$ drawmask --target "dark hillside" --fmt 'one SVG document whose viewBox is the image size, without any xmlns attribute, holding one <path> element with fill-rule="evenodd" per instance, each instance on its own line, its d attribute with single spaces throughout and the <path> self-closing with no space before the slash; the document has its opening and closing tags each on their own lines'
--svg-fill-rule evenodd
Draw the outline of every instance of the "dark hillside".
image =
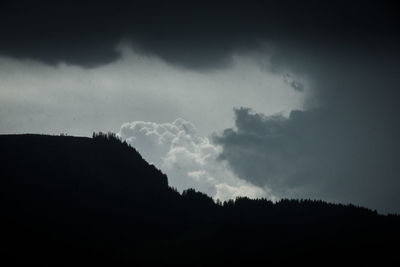
<svg viewBox="0 0 400 267">
<path fill-rule="evenodd" d="M 38 135 L 0 135 L 0 146 L 1 178 L 0 182 L 1 202 L 1 226 L 2 260 L 17 263 L 93 264 L 106 262 L 119 263 L 175 263 L 201 265 L 208 265 L 217 263 L 232 264 L 309 261 L 324 257 L 339 261 L 346 260 L 365 262 L 375 259 L 383 261 L 396 260 L 400 242 L 400 216 L 382 216 L 371 210 L 359 207 L 329 204 L 321 201 L 301 200 L 283 200 L 275 204 L 267 200 L 253 200 L 242 198 L 216 205 L 208 196 L 190 189 L 181 194 L 168 186 L 167 177 L 155 167 L 147 163 L 136 150 L 112 135 L 98 134 L 92 138 Z"/>
</svg>

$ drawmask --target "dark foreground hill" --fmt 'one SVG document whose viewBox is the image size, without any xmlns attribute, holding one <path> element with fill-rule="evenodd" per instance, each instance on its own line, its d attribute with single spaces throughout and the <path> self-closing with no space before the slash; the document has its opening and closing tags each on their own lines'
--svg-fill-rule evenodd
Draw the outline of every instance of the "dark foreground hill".
<svg viewBox="0 0 400 267">
<path fill-rule="evenodd" d="M 142 263 L 199 265 L 222 264 L 226 265 L 260 263 L 266 265 L 272 263 L 304 263 L 324 265 L 334 262 L 344 265 L 350 262 L 365 263 L 377 260 L 381 262 L 397 261 L 400 245 L 400 220 L 398 216 L 382 216 L 373 211 L 359 207 L 329 204 L 321 201 L 299 200 L 283 200 L 275 204 L 266 200 L 253 200 L 242 198 L 216 205 L 212 199 L 201 193 L 190 190 L 180 194 L 168 186 L 167 177 L 156 168 L 145 161 L 135 149 L 120 141 L 112 135 L 98 135 L 93 138 L 35 135 L 1 135 L 0 140 L 1 179 L 0 184 L 1 200 L 0 235 L 2 247 L 0 261 L 10 263 L 47 263 L 72 265 L 110 263 Z"/>
</svg>

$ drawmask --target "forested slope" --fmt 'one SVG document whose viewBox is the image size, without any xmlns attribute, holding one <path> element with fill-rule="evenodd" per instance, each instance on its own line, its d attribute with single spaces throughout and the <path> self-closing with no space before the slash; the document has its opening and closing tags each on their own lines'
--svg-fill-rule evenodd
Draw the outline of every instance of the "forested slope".
<svg viewBox="0 0 400 267">
<path fill-rule="evenodd" d="M 239 264 L 280 262 L 317 261 L 321 258 L 342 262 L 396 261 L 400 243 L 400 218 L 395 215 L 384 216 L 365 208 L 348 205 L 341 205 L 309 200 L 283 200 L 276 203 L 263 199 L 255 200 L 240 198 L 217 205 L 210 197 L 190 189 L 180 194 L 168 185 L 167 177 L 154 166 L 147 163 L 137 151 L 111 134 L 96 134 L 93 138 L 62 136 L 34 135 L 0 135 L 1 178 L 0 182 L 1 202 L 1 226 L 2 260 L 23 263 L 91 264 L 108 262 L 113 263 L 174 263 L 199 265 L 222 264 Z"/>
</svg>

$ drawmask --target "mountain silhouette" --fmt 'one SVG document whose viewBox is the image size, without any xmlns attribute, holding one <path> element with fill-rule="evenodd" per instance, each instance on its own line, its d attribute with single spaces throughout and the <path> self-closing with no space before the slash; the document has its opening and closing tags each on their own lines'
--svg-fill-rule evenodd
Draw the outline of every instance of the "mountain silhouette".
<svg viewBox="0 0 400 267">
<path fill-rule="evenodd" d="M 130 264 L 235 265 L 308 262 L 323 265 L 334 262 L 345 264 L 350 262 L 361 263 L 398 261 L 397 256 L 400 246 L 400 219 L 398 215 L 381 215 L 369 209 L 350 205 L 333 204 L 314 200 L 293 200 L 285 199 L 275 203 L 265 199 L 252 200 L 244 197 L 218 204 L 205 194 L 189 189 L 181 194 L 169 186 L 167 176 L 154 166 L 146 162 L 136 150 L 111 133 L 97 133 L 92 138 L 82 137 L 38 135 L 0 135 L 1 190 L 1 261 L 16 264 L 60 264 L 64 265 L 118 263 Z"/>
</svg>

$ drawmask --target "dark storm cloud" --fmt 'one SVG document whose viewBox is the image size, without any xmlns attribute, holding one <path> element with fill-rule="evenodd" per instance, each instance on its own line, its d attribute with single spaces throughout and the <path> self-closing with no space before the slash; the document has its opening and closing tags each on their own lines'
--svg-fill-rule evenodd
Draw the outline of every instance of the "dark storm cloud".
<svg viewBox="0 0 400 267">
<path fill-rule="evenodd" d="M 308 109 L 303 111 L 293 111 L 288 118 L 280 116 L 265 116 L 244 108 L 235 110 L 236 122 L 236 129 L 227 129 L 214 140 L 224 148 L 220 158 L 226 160 L 238 176 L 259 186 L 266 186 L 279 195 L 285 197 L 321 198 L 331 201 L 350 202 L 390 212 L 400 212 L 400 164 L 398 154 L 400 150 L 400 127 L 399 122 L 400 108 L 397 102 L 400 96 L 398 79 L 400 72 L 397 52 L 388 46 L 385 52 L 373 50 L 367 51 L 343 50 L 343 56 L 315 53 L 306 50 L 289 53 L 276 53 L 273 59 L 275 70 L 285 69 L 311 75 L 315 99 L 311 98 Z"/>
<path fill-rule="evenodd" d="M 397 30 L 397 14 L 388 2 L 378 1 L 373 3 L 362 1 L 338 1 L 327 3 L 319 1 L 275 1 L 271 2 L 227 1 L 215 2 L 159 1 L 122 2 L 114 1 L 104 3 L 100 1 L 75 3 L 69 1 L 49 3 L 37 1 L 1 3 L 0 31 L 1 35 L 0 54 L 20 58 L 31 58 L 52 64 L 62 61 L 85 66 L 94 66 L 111 62 L 119 56 L 113 49 L 123 39 L 131 40 L 142 52 L 155 54 L 176 65 L 199 69 L 222 67 L 230 64 L 230 55 L 236 51 L 256 49 L 264 41 L 274 42 L 278 45 L 284 44 L 319 47 L 319 43 L 339 43 L 373 41 L 377 38 L 390 38 Z"/>
<path fill-rule="evenodd" d="M 376 121 L 376 118 L 369 118 L 369 123 L 365 125 L 356 124 L 349 113 L 347 117 L 338 118 L 334 112 L 325 110 L 301 111 L 295 111 L 291 113 L 290 118 L 270 117 L 250 113 L 248 109 L 237 109 L 236 114 L 236 124 L 237 130 L 229 129 L 225 130 L 222 135 L 215 138 L 216 143 L 221 144 L 224 149 L 219 159 L 227 160 L 233 170 L 239 177 L 261 187 L 267 186 L 277 195 L 281 197 L 312 198 L 363 205 L 383 211 L 398 212 L 400 199 L 399 194 L 400 183 L 398 174 L 400 169 L 397 155 L 400 147 L 397 140 L 399 131 Z"/>
</svg>

